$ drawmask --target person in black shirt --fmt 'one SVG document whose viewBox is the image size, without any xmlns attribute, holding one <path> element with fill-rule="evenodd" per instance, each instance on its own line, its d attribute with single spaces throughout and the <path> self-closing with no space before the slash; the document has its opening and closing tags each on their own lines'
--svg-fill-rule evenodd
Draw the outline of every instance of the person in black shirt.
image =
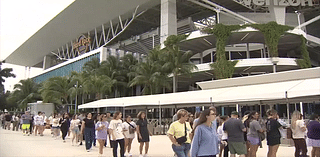
<svg viewBox="0 0 320 157">
<path fill-rule="evenodd" d="M 61 128 L 60 129 L 62 133 L 62 137 L 64 143 L 65 141 L 66 143 L 65 138 L 69 130 L 70 124 L 69 117 L 68 113 L 66 113 L 64 114 L 62 119 L 60 119 Z"/>
<path fill-rule="evenodd" d="M 277 111 L 273 109 L 269 109 L 267 112 L 268 119 L 266 123 L 267 135 L 267 144 L 269 148 L 268 151 L 267 157 L 276 157 L 276 154 L 280 144 L 280 140 L 281 136 L 279 129 L 279 128 L 283 126 L 277 121 L 278 117 Z"/>
<path fill-rule="evenodd" d="M 5 128 L 9 130 L 10 130 L 11 121 L 12 119 L 12 115 L 10 113 L 6 113 L 5 116 Z"/>
<path fill-rule="evenodd" d="M 87 118 L 83 119 L 81 127 L 82 127 L 81 129 L 81 133 L 85 135 L 86 148 L 87 152 L 89 152 L 92 146 L 95 135 L 95 130 L 94 119 L 92 118 L 92 114 L 90 113 L 88 113 Z"/>
</svg>

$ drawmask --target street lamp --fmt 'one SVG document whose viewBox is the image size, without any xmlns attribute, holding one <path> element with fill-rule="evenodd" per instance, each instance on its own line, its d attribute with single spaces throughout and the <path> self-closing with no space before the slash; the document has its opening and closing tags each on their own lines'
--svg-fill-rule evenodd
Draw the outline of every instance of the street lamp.
<svg viewBox="0 0 320 157">
<path fill-rule="evenodd" d="M 300 24 L 300 17 L 301 13 L 299 11 L 295 11 L 296 15 L 297 13 L 298 24 L 298 28 L 301 29 Z"/>
</svg>

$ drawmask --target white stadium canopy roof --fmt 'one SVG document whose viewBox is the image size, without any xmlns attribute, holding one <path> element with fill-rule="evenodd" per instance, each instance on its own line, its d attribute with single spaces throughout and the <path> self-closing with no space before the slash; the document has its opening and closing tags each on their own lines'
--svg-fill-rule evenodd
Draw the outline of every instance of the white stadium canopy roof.
<svg viewBox="0 0 320 157">
<path fill-rule="evenodd" d="M 105 99 L 92 102 L 79 106 L 79 108 L 91 108 L 114 107 L 136 108 L 141 107 L 157 108 L 160 106 L 164 108 L 176 107 L 197 106 L 209 105 L 214 104 L 215 106 L 219 106 L 241 104 L 245 105 L 246 104 L 252 105 L 257 104 L 280 103 L 284 103 L 288 102 L 291 103 L 303 101 L 304 102 L 320 101 L 320 77 L 314 78 L 307 78 L 295 80 L 291 80 L 288 77 L 288 81 L 279 80 L 274 82 L 271 81 L 267 83 L 257 83 L 250 85 L 240 85 L 225 87 L 220 87 L 213 89 L 186 92 L 163 94 L 142 96 L 126 97 L 121 98 Z M 314 68 L 312 72 L 316 72 L 315 76 L 320 74 L 320 68 Z M 208 81 L 207 84 L 214 84 L 221 80 L 215 81 Z"/>
</svg>

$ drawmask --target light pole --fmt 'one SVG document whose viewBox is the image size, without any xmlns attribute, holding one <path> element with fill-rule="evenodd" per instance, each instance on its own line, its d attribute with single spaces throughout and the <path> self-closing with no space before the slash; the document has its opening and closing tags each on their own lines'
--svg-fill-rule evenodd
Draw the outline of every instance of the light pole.
<svg viewBox="0 0 320 157">
<path fill-rule="evenodd" d="M 301 29 L 300 22 L 300 17 L 301 13 L 299 11 L 295 11 L 296 15 L 297 13 L 298 24 L 298 28 Z"/>
<path fill-rule="evenodd" d="M 76 84 L 75 87 L 76 85 L 76 90 L 75 103 L 75 114 L 77 114 L 77 98 L 78 84 L 78 80 Z"/>
</svg>

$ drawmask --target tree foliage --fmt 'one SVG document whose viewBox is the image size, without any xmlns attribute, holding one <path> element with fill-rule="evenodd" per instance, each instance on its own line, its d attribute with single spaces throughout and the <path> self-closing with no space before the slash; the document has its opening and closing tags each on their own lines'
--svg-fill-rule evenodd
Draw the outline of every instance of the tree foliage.
<svg viewBox="0 0 320 157">
<path fill-rule="evenodd" d="M 39 91 L 40 85 L 36 83 L 31 79 L 30 78 L 25 80 L 20 80 L 19 83 L 14 85 L 14 90 L 7 99 L 9 103 L 16 104 L 20 107 L 18 108 L 26 108 L 28 103 L 32 103 L 42 99 L 41 98 Z"/>
<path fill-rule="evenodd" d="M 271 57 L 278 57 L 278 44 L 280 39 L 282 35 L 286 33 L 286 31 L 291 30 L 294 28 L 289 26 L 284 25 L 280 25 L 278 24 L 274 21 L 273 21 L 266 24 L 251 24 L 247 26 L 249 26 L 259 30 L 259 31 L 263 33 L 265 40 L 266 44 L 268 48 L 271 53 Z"/>
<path fill-rule="evenodd" d="M 211 68 L 213 68 L 214 72 L 214 75 L 216 79 L 220 79 L 231 78 L 234 72 L 237 61 L 229 61 L 226 59 L 225 50 L 227 40 L 233 31 L 234 31 L 238 30 L 242 28 L 240 25 L 230 25 L 216 24 L 218 25 L 214 25 L 214 27 L 204 29 L 203 32 L 205 32 L 209 34 L 213 34 L 215 35 L 217 39 L 216 46 L 216 58 L 214 63 L 210 64 Z"/>
<path fill-rule="evenodd" d="M 2 62 L 0 62 L 0 94 L 4 94 L 4 89 L 5 91 L 3 83 L 5 82 L 5 78 L 14 77 L 15 79 L 16 75 L 12 73 L 13 69 L 11 68 L 6 68 L 2 69 L 1 66 L 2 66 Z"/>
<path fill-rule="evenodd" d="M 308 50 L 307 51 L 306 40 L 304 37 L 305 36 L 300 35 L 301 41 L 301 47 L 300 45 L 301 49 L 302 59 L 297 59 L 296 62 L 300 68 L 309 68 L 313 67 L 311 65 L 311 63 Z"/>
</svg>

